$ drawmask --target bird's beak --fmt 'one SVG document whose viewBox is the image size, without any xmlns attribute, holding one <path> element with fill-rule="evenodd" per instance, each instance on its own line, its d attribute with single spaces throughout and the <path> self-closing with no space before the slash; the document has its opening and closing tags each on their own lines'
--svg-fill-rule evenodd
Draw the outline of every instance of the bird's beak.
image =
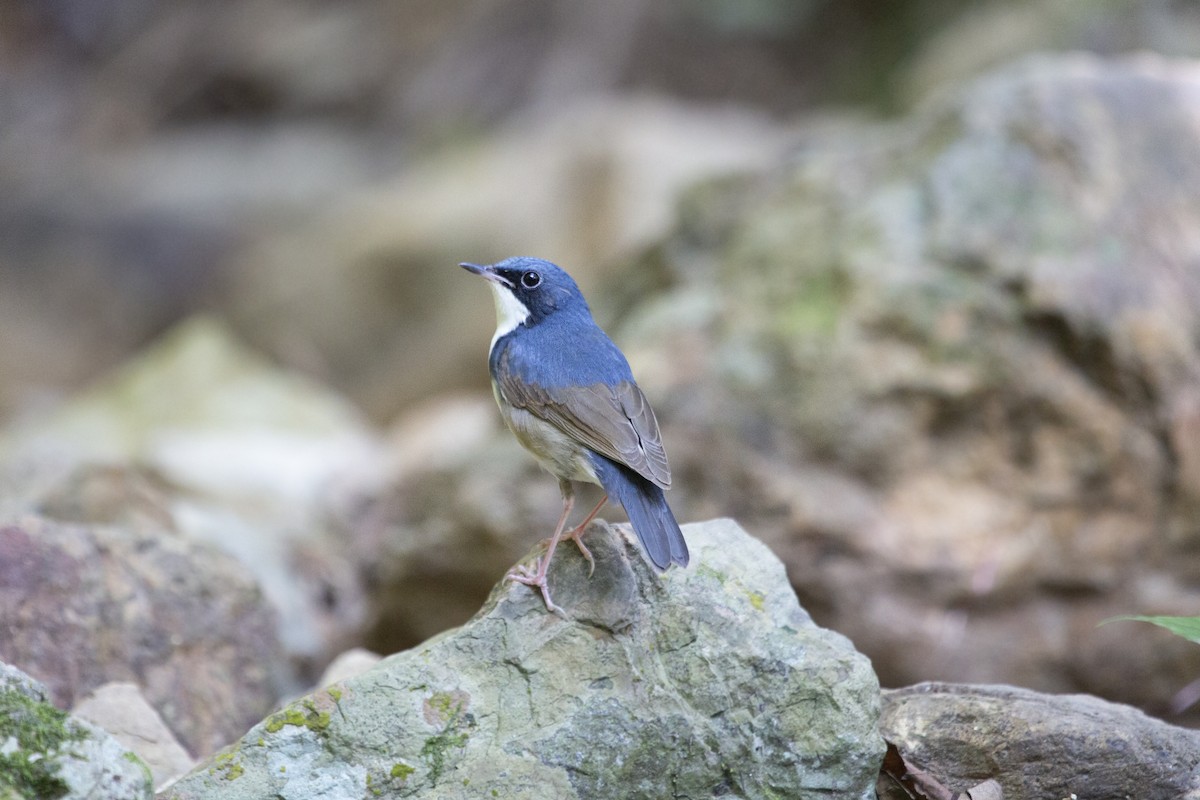
<svg viewBox="0 0 1200 800">
<path fill-rule="evenodd" d="M 459 266 L 474 274 L 478 275 L 491 282 L 511 288 L 513 288 L 511 282 L 496 272 L 493 266 L 489 265 L 482 265 L 466 262 L 462 262 Z"/>
</svg>

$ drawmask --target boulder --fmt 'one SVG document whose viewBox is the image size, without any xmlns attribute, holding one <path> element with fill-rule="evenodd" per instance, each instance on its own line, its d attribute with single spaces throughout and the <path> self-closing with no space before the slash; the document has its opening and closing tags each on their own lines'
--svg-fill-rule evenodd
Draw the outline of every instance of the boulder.
<svg viewBox="0 0 1200 800">
<path fill-rule="evenodd" d="M 49 703 L 45 687 L 14 667 L 0 662 L 0 796 L 8 800 L 36 799 L 41 800 L 148 800 L 154 795 L 150 771 L 134 753 L 126 749 L 102 729 L 60 710 Z"/>
<path fill-rule="evenodd" d="M 686 796 L 872 798 L 883 744 L 876 731 L 878 688 L 869 664 L 841 635 L 816 627 L 795 599 L 781 565 L 766 548 L 727 519 L 685 527 L 693 564 L 659 576 L 644 562 L 629 533 L 598 522 L 586 536 L 596 560 L 594 576 L 574 547 L 561 550 L 551 571 L 550 587 L 567 618 L 548 613 L 536 591 L 503 581 L 469 623 L 388 658 L 368 671 L 308 695 L 265 719 L 237 742 L 169 788 L 162 800 L 392 796 L 442 798 L 654 798 Z"/>
<path fill-rule="evenodd" d="M 91 691 L 111 681 L 133 681 L 143 688 L 148 699 L 192 752 L 206 754 L 241 734 L 276 702 L 285 676 L 283 650 L 279 642 L 277 616 L 246 569 L 229 556 L 168 529 L 71 524 L 28 515 L 0 529 L 0 658 L 20 665 L 46 683 L 54 704 L 68 708 Z"/>
<path fill-rule="evenodd" d="M 1005 798 L 1087 798 L 1091 800 L 1175 800 L 1200 798 L 1200 732 L 1166 724 L 1130 707 L 1083 695 L 1050 695 L 1008 686 L 927 683 L 884 692 L 880 727 L 886 739 L 896 745 L 904 757 L 957 793 L 990 778 L 999 781 Z"/>
<path fill-rule="evenodd" d="M 1097 54 L 1152 52 L 1166 56 L 1195 58 L 1200 55 L 1200 11 L 1194 5 L 1102 3 L 1074 4 L 1048 0 L 1032 0 L 1024 4 L 990 3 L 962 8 L 962 13 L 933 29 L 894 77 L 892 87 L 901 98 L 912 99 L 939 90 L 952 90 L 962 82 L 1030 53 L 1085 51 Z"/>
</svg>

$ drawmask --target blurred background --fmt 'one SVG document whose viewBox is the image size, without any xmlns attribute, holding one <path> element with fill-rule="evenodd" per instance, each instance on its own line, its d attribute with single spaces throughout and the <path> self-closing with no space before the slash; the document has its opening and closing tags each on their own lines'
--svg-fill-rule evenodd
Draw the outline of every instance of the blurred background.
<svg viewBox="0 0 1200 800">
<path fill-rule="evenodd" d="M 890 686 L 930 679 L 1015 683 L 1047 691 L 1088 691 L 1194 723 L 1200 648 L 1127 623 L 1095 626 L 1116 613 L 1200 614 L 1200 66 L 1200 5 L 1186 0 L 908 0 L 624 0 L 587 4 L 538 0 L 178 0 L 0 0 L 0 421 L 5 425 L 0 511 L 80 524 L 149 524 L 233 555 L 280 616 L 276 695 L 310 680 L 341 649 L 357 644 L 390 653 L 469 617 L 510 563 L 546 534 L 558 511 L 557 487 L 501 432 L 487 386 L 486 349 L 494 323 L 489 293 L 454 265 L 527 253 L 556 261 L 575 274 L 658 410 L 676 477 L 671 503 L 684 522 L 731 515 L 778 552 L 813 618 L 850 636 Z M 44 677 L 64 655 L 13 636 L 0 652 L 69 699 L 89 686 Z M 176 722 L 194 753 L 230 734 Z M 78 655 L 93 683 L 121 671 L 96 654 Z"/>
<path fill-rule="evenodd" d="M 667 232 L 677 191 L 704 176 L 771 165 L 801 119 L 827 113 L 879 116 L 901 114 L 930 91 L 1034 49 L 1195 53 L 1198 16 L 1190 2 L 1031 2 L 764 0 L 654 3 L 626 0 L 595 8 L 556 2 L 196 2 L 11 0 L 0 5 L 3 99 L 0 295 L 0 410 L 9 414 L 91 380 L 197 309 L 216 312 L 258 348 L 343 390 L 376 421 L 386 422 L 407 404 L 449 386 L 482 386 L 478 360 L 451 343 L 435 354 L 414 345 L 432 332 L 467 327 L 472 353 L 487 326 L 485 298 L 449 265 L 528 252 L 564 262 L 591 288 L 610 266 Z"/>
</svg>

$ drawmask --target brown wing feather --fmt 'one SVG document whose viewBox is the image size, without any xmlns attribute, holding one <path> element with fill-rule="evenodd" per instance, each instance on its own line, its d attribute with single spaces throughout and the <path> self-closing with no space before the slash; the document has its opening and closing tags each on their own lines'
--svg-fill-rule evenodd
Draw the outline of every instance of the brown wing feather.
<svg viewBox="0 0 1200 800">
<path fill-rule="evenodd" d="M 499 384 L 506 400 L 514 406 L 522 408 L 551 423 L 589 448 L 632 469 L 664 490 L 670 486 L 670 472 L 657 422 L 650 404 L 637 385 L 626 380 L 614 386 L 595 384 L 579 387 L 552 388 L 502 378 Z"/>
</svg>

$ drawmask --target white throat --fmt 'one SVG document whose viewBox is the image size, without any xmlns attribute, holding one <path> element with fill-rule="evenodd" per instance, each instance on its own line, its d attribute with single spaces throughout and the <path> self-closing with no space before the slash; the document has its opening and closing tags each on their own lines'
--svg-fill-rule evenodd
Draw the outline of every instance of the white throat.
<svg viewBox="0 0 1200 800">
<path fill-rule="evenodd" d="M 519 300 L 515 296 L 509 288 L 496 283 L 490 283 L 493 293 L 497 319 L 497 327 L 489 349 L 493 348 L 498 340 L 528 320 L 530 313 L 527 307 Z"/>
</svg>

